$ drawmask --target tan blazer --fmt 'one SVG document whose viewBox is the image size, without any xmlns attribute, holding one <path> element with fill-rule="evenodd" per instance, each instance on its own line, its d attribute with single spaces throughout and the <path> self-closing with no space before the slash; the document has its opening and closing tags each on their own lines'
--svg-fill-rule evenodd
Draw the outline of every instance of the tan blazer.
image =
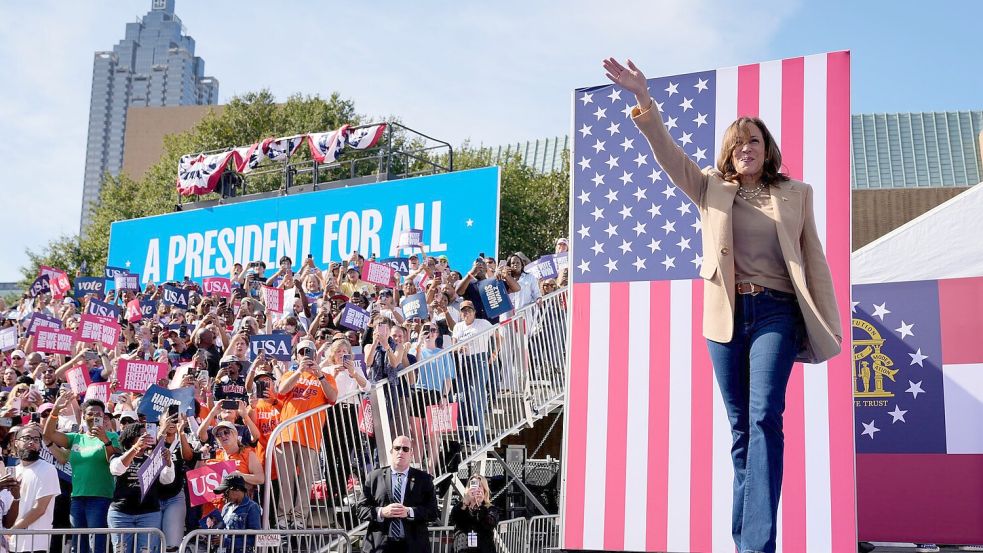
<svg viewBox="0 0 983 553">
<path fill-rule="evenodd" d="M 676 144 L 666 129 L 656 109 L 642 111 L 637 107 L 631 112 L 634 122 L 647 139 L 658 162 L 677 186 L 698 206 L 702 223 L 703 262 L 699 275 L 705 279 L 703 333 L 706 338 L 719 342 L 728 342 L 732 339 L 736 291 L 733 251 L 732 207 L 740 184 L 724 180 L 717 169 L 701 170 Z M 813 187 L 798 181 L 784 181 L 772 186 L 771 196 L 780 245 L 805 323 L 807 336 L 796 360 L 817 364 L 839 353 L 842 333 L 831 275 L 816 227 L 813 211 Z"/>
</svg>

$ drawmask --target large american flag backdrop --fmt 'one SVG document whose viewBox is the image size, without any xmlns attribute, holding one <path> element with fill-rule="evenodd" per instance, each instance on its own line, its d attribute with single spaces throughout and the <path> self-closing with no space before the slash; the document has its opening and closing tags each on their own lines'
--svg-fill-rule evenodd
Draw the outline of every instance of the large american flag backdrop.
<svg viewBox="0 0 983 553">
<path fill-rule="evenodd" d="M 574 94 L 573 185 L 571 195 L 573 317 L 565 428 L 565 456 L 561 514 L 561 546 L 568 549 L 646 551 L 734 551 L 731 535 L 732 476 L 729 427 L 702 333 L 701 227 L 696 207 L 670 182 L 630 118 L 634 95 L 613 85 L 577 89 Z M 781 146 L 786 173 L 815 187 L 815 216 L 832 271 L 844 329 L 849 329 L 850 197 L 850 53 L 837 52 L 648 80 L 649 88 L 673 137 L 702 168 L 712 166 L 725 128 L 738 116 L 761 116 Z M 788 553 L 846 551 L 856 548 L 853 422 L 850 355 L 844 353 L 825 363 L 795 367 L 787 390 L 785 469 L 778 533 L 779 549 Z"/>
</svg>

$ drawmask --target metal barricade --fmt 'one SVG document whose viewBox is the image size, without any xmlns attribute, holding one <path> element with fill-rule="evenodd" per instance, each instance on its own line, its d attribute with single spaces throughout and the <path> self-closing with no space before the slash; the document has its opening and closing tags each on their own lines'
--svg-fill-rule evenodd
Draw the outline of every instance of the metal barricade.
<svg viewBox="0 0 983 553">
<path fill-rule="evenodd" d="M 430 549 L 432 553 L 454 553 L 454 526 L 443 526 L 441 527 L 432 527 L 428 528 L 430 540 Z"/>
<path fill-rule="evenodd" d="M 527 546 L 526 553 L 551 553 L 557 550 L 559 546 L 559 515 L 542 515 L 531 517 L 528 522 L 528 532 L 526 540 Z"/>
<path fill-rule="evenodd" d="M 525 553 L 528 524 L 528 520 L 524 518 L 517 518 L 499 522 L 495 531 L 496 537 L 496 550 L 500 553 Z"/>
<path fill-rule="evenodd" d="M 65 553 L 80 550 L 75 542 L 79 540 L 89 540 L 90 552 L 94 546 L 108 552 L 119 553 L 163 553 L 166 549 L 165 535 L 159 528 L 134 528 L 62 529 L 46 530 L 2 530 L 0 551 L 61 551 Z"/>
<path fill-rule="evenodd" d="M 178 553 L 253 553 L 266 551 L 273 552 L 280 551 L 290 553 L 351 553 L 352 546 L 350 537 L 342 530 L 231 530 L 225 529 L 191 531 L 182 541 Z"/>
</svg>

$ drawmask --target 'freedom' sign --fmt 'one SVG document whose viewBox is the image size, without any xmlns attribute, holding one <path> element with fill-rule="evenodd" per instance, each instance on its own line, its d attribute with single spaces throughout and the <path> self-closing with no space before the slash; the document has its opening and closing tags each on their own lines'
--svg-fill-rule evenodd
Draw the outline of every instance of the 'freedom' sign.
<svg viewBox="0 0 983 553">
<path fill-rule="evenodd" d="M 167 377 L 169 368 L 167 364 L 150 361 L 126 359 L 119 359 L 117 371 L 118 391 L 145 393 L 150 387 Z"/>
<path fill-rule="evenodd" d="M 256 335 L 250 337 L 250 351 L 253 359 L 262 352 L 269 358 L 285 361 L 289 361 L 291 357 L 291 336 L 287 334 L 272 334 L 268 335 Z"/>
<path fill-rule="evenodd" d="M 370 261 L 366 261 L 363 265 L 362 270 L 363 274 L 362 279 L 369 283 L 388 288 L 393 286 L 393 281 L 394 269 L 390 266 L 382 263 L 378 263 Z"/>
</svg>

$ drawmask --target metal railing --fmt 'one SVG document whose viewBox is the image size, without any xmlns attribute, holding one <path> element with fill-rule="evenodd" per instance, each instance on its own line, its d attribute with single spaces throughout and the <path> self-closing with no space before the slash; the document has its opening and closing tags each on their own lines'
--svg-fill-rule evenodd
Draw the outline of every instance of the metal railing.
<svg viewBox="0 0 983 553">
<path fill-rule="evenodd" d="M 223 529 L 207 530 L 203 529 L 193 531 L 184 537 L 178 549 L 178 553 L 252 553 L 257 550 L 266 551 L 280 551 L 288 553 L 351 553 L 352 549 L 351 538 L 342 530 L 320 530 L 316 531 L 298 530 L 285 530 L 273 532 L 261 530 L 231 530 Z"/>
<path fill-rule="evenodd" d="M 138 553 L 163 553 L 166 548 L 165 536 L 159 528 L 91 528 L 71 529 L 60 528 L 44 530 L 37 529 L 17 530 L 0 530 L 0 551 L 61 551 L 65 553 L 72 551 L 78 552 L 85 546 L 89 552 Z M 76 541 L 86 540 L 84 546 Z"/>
<path fill-rule="evenodd" d="M 527 518 L 517 518 L 499 522 L 495 532 L 496 538 L 495 540 L 497 553 L 526 553 L 526 545 L 529 521 Z"/>
<path fill-rule="evenodd" d="M 534 516 L 529 519 L 526 541 L 527 546 L 526 553 L 551 553 L 555 551 L 559 548 L 559 515 L 546 515 Z"/>
<path fill-rule="evenodd" d="M 494 534 L 497 553 L 551 553 L 557 550 L 559 546 L 559 515 L 532 516 L 530 519 L 518 518 L 499 522 Z M 429 527 L 430 537 L 431 553 L 453 553 L 453 546 L 455 530 L 453 526 Z"/>
<path fill-rule="evenodd" d="M 375 468 L 389 465 L 389 447 L 396 436 L 403 433 L 414 438 L 416 465 L 435 476 L 436 482 L 453 476 L 460 465 L 473 460 L 503 439 L 563 404 L 563 362 L 565 358 L 567 289 L 561 289 L 522 309 L 510 319 L 485 332 L 450 347 L 401 371 L 394 380 L 377 382 L 368 394 L 354 393 L 338 399 L 336 405 L 319 407 L 282 422 L 271 433 L 265 459 L 266 485 L 263 490 L 264 528 L 342 528 L 350 531 L 359 526 L 356 509 L 367 474 Z M 437 390 L 425 388 L 442 369 L 450 372 L 452 385 L 446 400 Z M 436 423 L 456 405 L 457 415 Z M 360 411 L 363 418 L 371 417 L 371 425 L 358 424 Z M 366 433 L 370 425 L 373 437 Z"/>
</svg>

